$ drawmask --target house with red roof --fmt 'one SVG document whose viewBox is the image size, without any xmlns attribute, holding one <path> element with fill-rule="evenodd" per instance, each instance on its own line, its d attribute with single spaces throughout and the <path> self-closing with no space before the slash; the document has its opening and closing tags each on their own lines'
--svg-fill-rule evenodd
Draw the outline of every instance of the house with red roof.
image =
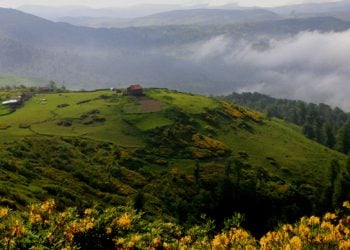
<svg viewBox="0 0 350 250">
<path fill-rule="evenodd" d="M 127 95 L 134 96 L 139 96 L 143 95 L 143 87 L 139 84 L 132 84 L 134 85 L 130 85 L 127 89 Z"/>
</svg>

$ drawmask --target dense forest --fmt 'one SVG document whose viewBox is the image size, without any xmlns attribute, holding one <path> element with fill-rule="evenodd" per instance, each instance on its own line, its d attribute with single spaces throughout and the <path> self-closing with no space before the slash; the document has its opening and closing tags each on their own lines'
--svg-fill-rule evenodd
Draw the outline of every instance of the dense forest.
<svg viewBox="0 0 350 250">
<path fill-rule="evenodd" d="M 275 117 L 292 123 L 302 127 L 302 131 L 307 137 L 316 141 L 328 147 L 344 153 L 348 154 L 350 150 L 350 114 L 345 112 L 338 107 L 334 108 L 322 103 L 318 104 L 311 103 L 295 100 L 279 99 L 258 93 L 244 93 L 240 94 L 236 93 L 231 93 L 233 94 L 223 97 L 227 100 L 241 104 L 257 110 L 266 113 L 269 118 Z"/>
</svg>

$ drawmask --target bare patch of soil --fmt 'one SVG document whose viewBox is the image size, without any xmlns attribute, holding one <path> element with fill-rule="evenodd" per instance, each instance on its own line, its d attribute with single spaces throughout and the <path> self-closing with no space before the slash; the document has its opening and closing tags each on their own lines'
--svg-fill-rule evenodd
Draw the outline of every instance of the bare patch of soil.
<svg viewBox="0 0 350 250">
<path fill-rule="evenodd" d="M 159 101 L 155 100 L 154 100 L 148 97 L 144 96 L 140 97 L 138 97 L 137 100 L 141 106 L 143 110 L 144 110 L 147 112 L 157 112 L 161 111 L 161 109 L 164 105 L 165 104 Z"/>
</svg>

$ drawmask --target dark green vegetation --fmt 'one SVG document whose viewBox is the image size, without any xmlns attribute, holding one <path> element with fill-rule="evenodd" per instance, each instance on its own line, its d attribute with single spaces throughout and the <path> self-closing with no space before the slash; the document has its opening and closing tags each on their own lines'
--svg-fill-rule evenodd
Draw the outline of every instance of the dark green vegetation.
<svg viewBox="0 0 350 250">
<path fill-rule="evenodd" d="M 244 93 L 240 94 L 234 93 L 225 97 L 226 100 L 238 103 L 260 111 L 266 113 L 268 117 L 275 117 L 297 125 L 302 127 L 302 131 L 307 137 L 316 141 L 328 147 L 339 151 L 348 154 L 350 150 L 350 114 L 338 108 L 334 108 L 322 103 L 317 105 L 312 103 L 308 103 L 301 101 L 274 98 L 258 93 Z"/>
<path fill-rule="evenodd" d="M 183 225 L 190 225 L 199 220 L 202 212 L 215 219 L 219 228 L 224 218 L 232 216 L 234 211 L 246 214 L 246 226 L 255 233 L 260 233 L 280 222 L 291 221 L 302 215 L 322 212 L 331 207 L 337 207 L 340 201 L 349 198 L 348 187 L 349 177 L 347 157 L 304 137 L 299 128 L 276 119 L 267 119 L 261 114 L 245 108 L 215 99 L 163 89 L 147 89 L 142 97 L 125 96 L 121 91 L 72 92 L 36 94 L 13 113 L 0 117 L 0 204 L 20 209 L 28 203 L 53 197 L 57 200 L 59 207 L 70 205 L 84 207 L 96 204 L 100 206 L 123 204 L 132 201 L 137 209 L 142 209 L 150 216 L 159 216 L 171 220 L 176 220 Z"/>
</svg>

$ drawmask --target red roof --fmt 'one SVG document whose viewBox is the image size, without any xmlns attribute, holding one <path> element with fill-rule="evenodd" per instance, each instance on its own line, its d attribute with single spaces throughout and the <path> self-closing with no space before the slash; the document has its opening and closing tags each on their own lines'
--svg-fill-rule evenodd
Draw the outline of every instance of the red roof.
<svg viewBox="0 0 350 250">
<path fill-rule="evenodd" d="M 135 85 L 130 85 L 128 88 L 128 90 L 134 91 L 137 90 L 142 90 L 143 89 L 141 85 L 139 84 L 133 84 Z"/>
</svg>

